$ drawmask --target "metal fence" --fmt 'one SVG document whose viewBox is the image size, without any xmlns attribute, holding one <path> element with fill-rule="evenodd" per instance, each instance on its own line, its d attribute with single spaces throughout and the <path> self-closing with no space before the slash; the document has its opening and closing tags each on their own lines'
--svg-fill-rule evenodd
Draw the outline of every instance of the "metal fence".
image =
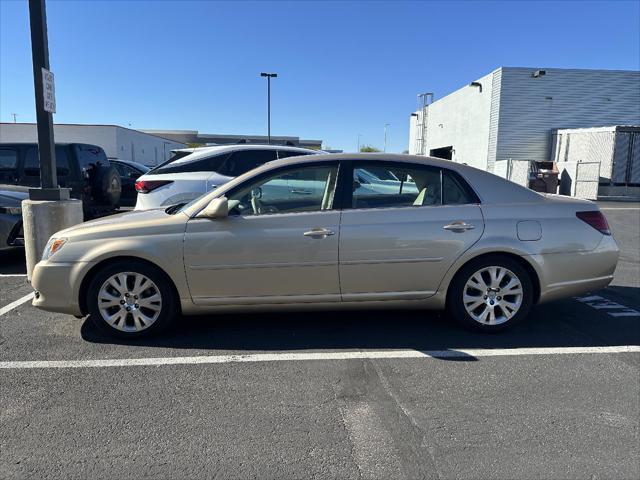
<svg viewBox="0 0 640 480">
<path fill-rule="evenodd" d="M 588 162 L 561 162 L 557 163 L 559 174 L 559 188 L 558 193 L 579 198 L 595 200 L 598 195 L 598 190 L 600 175 L 600 161 L 590 161 Z M 494 174 L 523 186 L 529 187 L 531 173 L 535 171 L 534 161 L 506 159 L 496 161 L 494 167 Z"/>
</svg>

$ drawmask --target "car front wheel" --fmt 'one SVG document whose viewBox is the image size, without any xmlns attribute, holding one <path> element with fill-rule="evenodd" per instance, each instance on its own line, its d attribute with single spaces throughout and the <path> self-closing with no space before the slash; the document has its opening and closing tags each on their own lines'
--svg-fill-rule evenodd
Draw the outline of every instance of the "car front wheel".
<svg viewBox="0 0 640 480">
<path fill-rule="evenodd" d="M 478 259 L 467 264 L 456 276 L 452 283 L 449 298 L 449 307 L 455 319 L 465 326 L 472 329 L 486 332 L 497 331 L 511 326 L 527 316 L 533 303 L 533 287 L 531 279 L 527 271 L 516 261 L 508 257 L 492 256 Z"/>
<path fill-rule="evenodd" d="M 110 335 L 125 338 L 133 338 L 157 333 L 167 327 L 175 316 L 177 311 L 175 295 L 170 281 L 164 273 L 156 267 L 140 262 L 119 262 L 107 266 L 98 272 L 91 282 L 88 291 L 88 303 L 90 318 L 97 328 Z"/>
</svg>

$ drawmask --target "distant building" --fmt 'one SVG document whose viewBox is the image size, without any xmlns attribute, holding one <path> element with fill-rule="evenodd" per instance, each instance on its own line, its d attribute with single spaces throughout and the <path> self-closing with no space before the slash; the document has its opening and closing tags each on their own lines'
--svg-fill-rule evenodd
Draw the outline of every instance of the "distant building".
<svg viewBox="0 0 640 480">
<path fill-rule="evenodd" d="M 557 130 L 622 125 L 640 125 L 640 71 L 631 71 L 500 67 L 487 75 L 420 109 L 410 116 L 409 153 L 438 156 L 493 172 L 496 162 L 503 160 L 544 162 L 554 160 L 553 135 Z M 633 148 L 640 149 L 640 137 Z M 630 182 L 631 178 L 625 178 L 624 182 Z M 636 152 L 632 158 L 640 157 Z"/>
<path fill-rule="evenodd" d="M 260 135 L 242 135 L 210 134 L 200 133 L 195 130 L 160 130 L 142 129 L 143 132 L 184 143 L 193 143 L 222 145 L 243 143 L 254 144 L 266 144 L 269 137 Z M 275 136 L 271 135 L 271 143 L 275 145 L 283 145 L 314 149 L 321 149 L 322 145 L 322 140 L 307 140 L 292 136 Z"/>
<path fill-rule="evenodd" d="M 186 147 L 185 143 L 132 129 L 114 125 L 54 124 L 54 140 L 59 143 L 84 143 L 97 145 L 103 148 L 108 158 L 133 161 L 150 166 L 158 165 L 169 158 L 172 150 Z M 36 123 L 0 123 L 0 143 L 21 142 L 37 143 L 37 134 Z"/>
</svg>

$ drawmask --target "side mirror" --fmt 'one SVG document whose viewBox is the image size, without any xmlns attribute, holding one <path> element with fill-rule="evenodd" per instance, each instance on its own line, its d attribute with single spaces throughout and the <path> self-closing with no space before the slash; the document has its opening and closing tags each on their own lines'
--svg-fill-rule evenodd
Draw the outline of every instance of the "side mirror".
<svg viewBox="0 0 640 480">
<path fill-rule="evenodd" d="M 219 197 L 214 199 L 198 214 L 198 218 L 203 218 L 216 219 L 225 218 L 228 216 L 229 210 L 228 199 L 225 197 Z"/>
</svg>

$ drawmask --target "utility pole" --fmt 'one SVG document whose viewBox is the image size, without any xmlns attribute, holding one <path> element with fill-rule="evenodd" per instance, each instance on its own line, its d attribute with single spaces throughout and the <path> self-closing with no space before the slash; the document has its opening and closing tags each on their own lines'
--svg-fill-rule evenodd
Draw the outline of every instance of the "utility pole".
<svg viewBox="0 0 640 480">
<path fill-rule="evenodd" d="M 36 111 L 41 188 L 29 188 L 29 199 L 22 201 L 22 210 L 27 270 L 27 277 L 30 281 L 34 266 L 41 258 L 44 247 L 52 234 L 83 221 L 82 201 L 70 199 L 70 189 L 58 187 L 55 157 L 55 148 L 52 113 L 56 112 L 54 78 L 50 71 L 45 0 L 29 0 L 29 10 Z"/>
<path fill-rule="evenodd" d="M 359 154 L 360 150 L 360 140 L 362 136 L 362 134 L 358 134 L 357 137 L 357 151 Z"/>
<path fill-rule="evenodd" d="M 271 105 L 270 86 L 271 78 L 277 78 L 277 73 L 273 73 L 261 72 L 261 77 L 267 77 L 268 89 L 268 143 L 270 146 L 271 142 L 271 126 L 270 128 L 271 120 L 271 113 L 270 115 Z"/>
<path fill-rule="evenodd" d="M 388 127 L 392 124 L 386 123 L 385 122 L 384 129 L 384 145 L 383 152 L 386 152 L 387 146 L 387 133 Z"/>
</svg>

